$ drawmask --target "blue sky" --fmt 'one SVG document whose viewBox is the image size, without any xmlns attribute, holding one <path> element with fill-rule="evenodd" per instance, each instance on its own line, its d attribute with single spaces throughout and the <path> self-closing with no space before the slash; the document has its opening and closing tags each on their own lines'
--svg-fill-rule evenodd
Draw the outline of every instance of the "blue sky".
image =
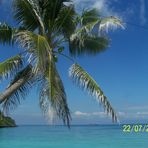
<svg viewBox="0 0 148 148">
<path fill-rule="evenodd" d="M 83 56 L 76 59 L 83 68 L 91 74 L 101 87 L 118 114 L 121 123 L 126 123 L 137 122 L 135 123 L 147 122 L 148 118 L 148 86 L 147 88 L 148 80 L 148 19 L 148 2 L 145 0 L 123 0 L 125 1 L 117 0 L 91 0 L 91 4 L 89 0 L 75 0 L 76 7 L 79 10 L 85 7 L 93 7 L 97 8 L 102 12 L 104 16 L 113 15 L 117 16 L 125 22 L 126 28 L 125 30 L 117 30 L 109 34 L 111 41 L 110 47 L 104 52 L 96 56 Z M 66 89 L 69 106 L 71 110 L 73 119 L 72 124 L 105 123 L 111 123 L 111 119 L 105 115 L 101 106 L 97 102 L 94 98 L 90 97 L 85 91 L 85 93 L 80 89 L 72 83 L 68 76 L 68 69 L 72 63 L 61 57 L 59 60 L 58 68 L 60 73 Z M 37 92 L 34 90 L 32 90 L 26 99 L 15 111 L 10 114 L 15 119 L 18 124 L 43 124 L 47 123 L 41 112 L 39 108 Z M 0 22 L 6 22 L 10 24 L 15 25 L 15 23 L 12 19 L 11 6 L 11 1 L 7 0 L 0 0 L 0 7 L 1 11 L 0 16 Z M 0 62 L 7 58 L 18 53 L 21 49 L 14 48 L 0 45 Z M 0 88 L 0 92 L 4 90 L 4 88 L 7 84 L 1 82 Z"/>
</svg>

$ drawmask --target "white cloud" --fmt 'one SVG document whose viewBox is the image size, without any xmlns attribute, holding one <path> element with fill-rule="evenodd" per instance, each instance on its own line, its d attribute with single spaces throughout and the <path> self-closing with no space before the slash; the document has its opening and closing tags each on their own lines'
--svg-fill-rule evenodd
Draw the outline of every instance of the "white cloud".
<svg viewBox="0 0 148 148">
<path fill-rule="evenodd" d="M 107 123 L 105 122 L 110 122 L 111 117 L 106 114 L 106 113 L 101 111 L 99 112 L 85 112 L 77 111 L 73 113 L 72 116 L 75 122 L 77 120 L 83 121 L 85 120 L 89 121 L 89 124 L 92 120 L 92 122 L 95 121 L 103 122 Z M 141 114 L 143 113 L 138 113 L 137 115 L 137 112 L 132 113 L 130 112 L 126 112 L 120 111 L 118 112 L 117 113 L 118 119 L 120 123 L 123 123 L 125 121 L 130 121 L 130 120 L 132 121 L 139 120 L 137 121 L 141 120 L 148 119 L 148 115 L 145 113 L 144 112 L 142 116 Z"/>
<path fill-rule="evenodd" d="M 83 112 L 77 111 L 73 113 L 75 114 L 73 115 L 80 116 L 90 116 L 90 113 Z"/>
<path fill-rule="evenodd" d="M 121 120 L 128 119 L 132 120 L 135 119 L 140 119 L 138 120 L 143 119 L 148 119 L 148 112 L 118 112 L 118 115 L 119 119 L 123 119 Z"/>
<path fill-rule="evenodd" d="M 72 114 L 79 117 L 93 117 L 97 116 L 102 117 L 107 117 L 107 114 L 104 112 L 86 112 L 76 111 Z M 118 116 L 122 117 L 120 116 L 124 116 L 127 115 L 123 112 L 118 112 L 118 114 L 117 112 Z"/>
<path fill-rule="evenodd" d="M 107 15 L 112 15 L 116 16 L 118 15 L 114 12 L 113 8 L 110 7 L 111 1 L 110 2 L 106 0 L 96 0 L 93 6 L 93 8 L 95 8 L 99 10 L 100 10 L 100 12 L 104 15 L 109 16 Z"/>
<path fill-rule="evenodd" d="M 146 21 L 147 21 L 145 16 L 146 14 L 145 0 L 140 0 L 140 17 L 141 25 L 145 25 Z"/>
<path fill-rule="evenodd" d="M 93 6 L 93 8 L 95 8 L 106 14 L 107 13 L 108 15 L 109 10 L 107 1 L 105 0 L 99 0 L 95 1 L 95 2 Z"/>
<path fill-rule="evenodd" d="M 126 113 L 124 112 L 118 112 L 118 116 L 122 117 L 120 116 L 126 116 Z"/>
<path fill-rule="evenodd" d="M 146 16 L 146 0 L 139 0 L 139 5 L 140 3 L 139 11 L 137 6 L 138 4 L 138 3 L 133 1 L 133 2 L 130 3 L 125 7 L 120 10 L 121 9 L 116 8 L 116 5 L 117 3 L 121 5 L 121 7 L 123 2 L 118 0 L 74 0 L 75 6 L 76 4 L 76 9 L 81 10 L 83 10 L 85 8 L 97 8 L 101 12 L 103 16 L 115 16 L 119 18 L 128 22 L 129 21 L 133 20 L 133 18 L 138 10 L 139 12 L 140 10 L 139 15 L 141 25 L 145 25 L 147 21 Z"/>
<path fill-rule="evenodd" d="M 95 8 L 99 10 L 100 10 L 100 12 L 104 15 L 114 15 L 115 17 L 115 13 L 110 6 L 111 3 L 111 1 L 105 0 L 90 0 L 92 1 L 88 0 L 74 0 L 74 2 L 76 6 L 76 8 L 81 9 L 79 10 L 83 10 L 85 8 Z M 116 2 L 115 0 L 111 0 L 113 1 L 112 2 Z"/>
<path fill-rule="evenodd" d="M 137 112 L 137 115 L 147 115 L 148 117 L 148 112 Z"/>
<path fill-rule="evenodd" d="M 92 115 L 97 116 L 106 116 L 106 113 L 104 112 L 93 112 Z"/>
<path fill-rule="evenodd" d="M 97 2 L 96 0 L 93 6 L 95 8 L 99 9 L 100 10 L 104 8 L 104 7 L 108 7 L 106 5 L 106 0 L 98 0 Z"/>
<path fill-rule="evenodd" d="M 119 119 L 131 119 L 140 118 L 138 119 L 143 118 L 148 118 L 148 112 L 131 112 L 133 113 L 129 112 L 119 112 L 121 111 L 117 112 L 117 117 L 118 115 Z M 93 117 L 97 117 L 95 116 L 102 118 L 106 118 L 107 116 L 108 115 L 104 112 L 85 112 L 77 111 L 72 114 L 76 117 L 86 117 L 86 118 L 90 117 L 88 118 Z"/>
<path fill-rule="evenodd" d="M 137 110 L 148 110 L 148 105 L 140 105 L 138 106 L 133 106 L 123 107 L 127 110 L 134 110 L 132 111 Z"/>
</svg>

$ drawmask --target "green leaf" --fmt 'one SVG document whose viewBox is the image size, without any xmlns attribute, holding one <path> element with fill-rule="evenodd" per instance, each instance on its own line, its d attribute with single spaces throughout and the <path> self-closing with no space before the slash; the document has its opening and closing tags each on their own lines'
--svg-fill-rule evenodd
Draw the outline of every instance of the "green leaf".
<svg viewBox="0 0 148 148">
<path fill-rule="evenodd" d="M 44 22 L 44 23 L 46 27 L 46 28 L 50 29 L 48 31 L 53 29 L 55 25 L 55 22 L 60 13 L 61 9 L 66 6 L 63 4 L 66 2 L 70 2 L 70 0 L 55 0 L 57 1 L 53 0 L 40 0 L 39 4 L 40 8 L 41 12 L 42 10 L 42 14 Z"/>
<path fill-rule="evenodd" d="M 64 47 L 60 47 L 59 49 L 58 47 L 58 52 L 61 53 L 64 51 Z"/>
<path fill-rule="evenodd" d="M 20 55 L 16 55 L 16 56 L 10 58 L 5 61 L 0 63 L 0 78 L 4 78 L 2 77 L 6 78 L 10 77 L 14 74 L 21 68 L 23 64 L 22 57 Z"/>
<path fill-rule="evenodd" d="M 41 35 L 36 34 L 29 31 L 19 31 L 16 35 L 15 37 L 17 42 L 18 43 L 19 43 L 21 47 L 26 49 L 30 55 L 31 57 L 31 59 L 30 60 L 35 63 L 35 64 L 38 68 L 39 69 L 41 70 L 39 71 L 45 72 L 47 68 L 48 59 L 48 55 L 51 54 L 51 49 L 48 43 L 48 42 L 47 38 Z"/>
<path fill-rule="evenodd" d="M 40 29 L 43 34 L 45 30 L 44 29 L 44 25 L 42 21 L 40 12 L 39 5 L 38 1 L 34 0 L 15 0 L 13 5 L 14 9 L 14 17 L 18 22 L 19 23 L 24 27 L 29 30 L 32 30 L 33 31 L 38 28 Z"/>
<path fill-rule="evenodd" d="M 11 28 L 11 27 L 4 23 L 2 25 L 0 22 L 0 43 L 5 44 L 3 45 L 7 44 L 12 45 L 13 43 L 13 36 L 15 31 L 16 30 Z"/>
<path fill-rule="evenodd" d="M 92 9 L 88 10 L 84 10 L 82 13 L 82 16 L 80 18 L 81 24 L 84 26 L 95 22 L 96 24 L 100 19 L 100 15 L 97 9 Z"/>
<path fill-rule="evenodd" d="M 100 87 L 99 87 L 97 83 L 83 68 L 77 64 L 73 64 L 70 69 L 69 74 L 72 79 L 85 90 L 86 90 L 93 96 L 98 100 L 99 100 L 101 104 L 102 104 L 104 108 L 107 113 L 107 114 L 111 115 L 113 122 L 117 122 L 117 116 L 113 108 L 107 98 L 104 94 Z"/>
<path fill-rule="evenodd" d="M 69 45 L 70 53 L 72 56 L 81 55 L 87 54 L 90 55 L 94 55 L 103 51 L 107 48 L 109 43 L 108 39 L 104 37 L 99 37 L 94 35 L 82 34 L 84 33 L 72 36 L 71 37 Z"/>
<path fill-rule="evenodd" d="M 61 31 L 64 35 L 65 37 L 69 37 L 74 31 L 76 27 L 75 21 L 75 17 L 76 13 L 74 7 L 72 6 L 66 6 L 62 7 L 56 20 L 55 25 L 56 27 L 57 25 L 57 31 Z"/>
</svg>

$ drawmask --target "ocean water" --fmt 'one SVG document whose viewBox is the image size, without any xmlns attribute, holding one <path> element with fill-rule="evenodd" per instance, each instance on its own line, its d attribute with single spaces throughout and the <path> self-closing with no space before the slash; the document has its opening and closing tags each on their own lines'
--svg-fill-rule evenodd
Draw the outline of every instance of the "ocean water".
<svg viewBox="0 0 148 148">
<path fill-rule="evenodd" d="M 0 129 L 0 148 L 148 148 L 148 133 L 144 132 L 143 134 L 142 132 L 136 133 L 124 133 L 122 130 L 122 126 L 100 125 L 98 126 L 72 126 L 70 130 L 65 127 L 61 126 L 21 126 L 14 128 L 6 128 Z"/>
</svg>

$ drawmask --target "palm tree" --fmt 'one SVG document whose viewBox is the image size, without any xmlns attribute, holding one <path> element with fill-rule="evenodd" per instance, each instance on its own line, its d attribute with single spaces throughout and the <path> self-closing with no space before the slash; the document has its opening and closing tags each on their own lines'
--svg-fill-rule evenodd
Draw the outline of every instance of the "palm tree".
<svg viewBox="0 0 148 148">
<path fill-rule="evenodd" d="M 117 116 L 106 96 L 96 82 L 74 59 L 74 57 L 86 54 L 90 55 L 95 55 L 103 51 L 108 47 L 109 39 L 107 36 L 107 30 L 119 27 L 123 27 L 123 23 L 118 18 L 110 16 L 111 17 L 101 17 L 99 13 L 96 9 L 83 10 L 81 14 L 76 12 L 74 5 L 70 0 L 13 0 L 13 6 L 14 18 L 20 27 L 12 27 L 5 23 L 0 23 L 0 43 L 4 45 L 8 44 L 9 46 L 17 45 L 22 48 L 22 52 L 17 55 L 6 60 L 0 63 L 0 77 L 2 80 L 13 78 L 8 86 L 2 94 L 1 92 L 0 99 L 1 109 L 6 113 L 17 107 L 33 86 L 37 85 L 39 88 L 39 100 L 40 108 L 46 116 L 50 108 L 52 109 L 57 117 L 62 120 L 65 125 L 69 126 L 71 119 L 70 111 L 68 107 L 66 95 L 62 81 L 56 67 L 56 62 L 58 62 L 58 56 L 60 55 L 72 61 L 73 65 L 70 67 L 69 74 L 72 79 L 85 90 L 87 90 L 91 95 L 96 97 L 101 103 L 108 114 L 111 115 L 113 121 L 117 122 Z M 69 47 L 69 56 L 64 53 L 65 47 Z"/>
</svg>

